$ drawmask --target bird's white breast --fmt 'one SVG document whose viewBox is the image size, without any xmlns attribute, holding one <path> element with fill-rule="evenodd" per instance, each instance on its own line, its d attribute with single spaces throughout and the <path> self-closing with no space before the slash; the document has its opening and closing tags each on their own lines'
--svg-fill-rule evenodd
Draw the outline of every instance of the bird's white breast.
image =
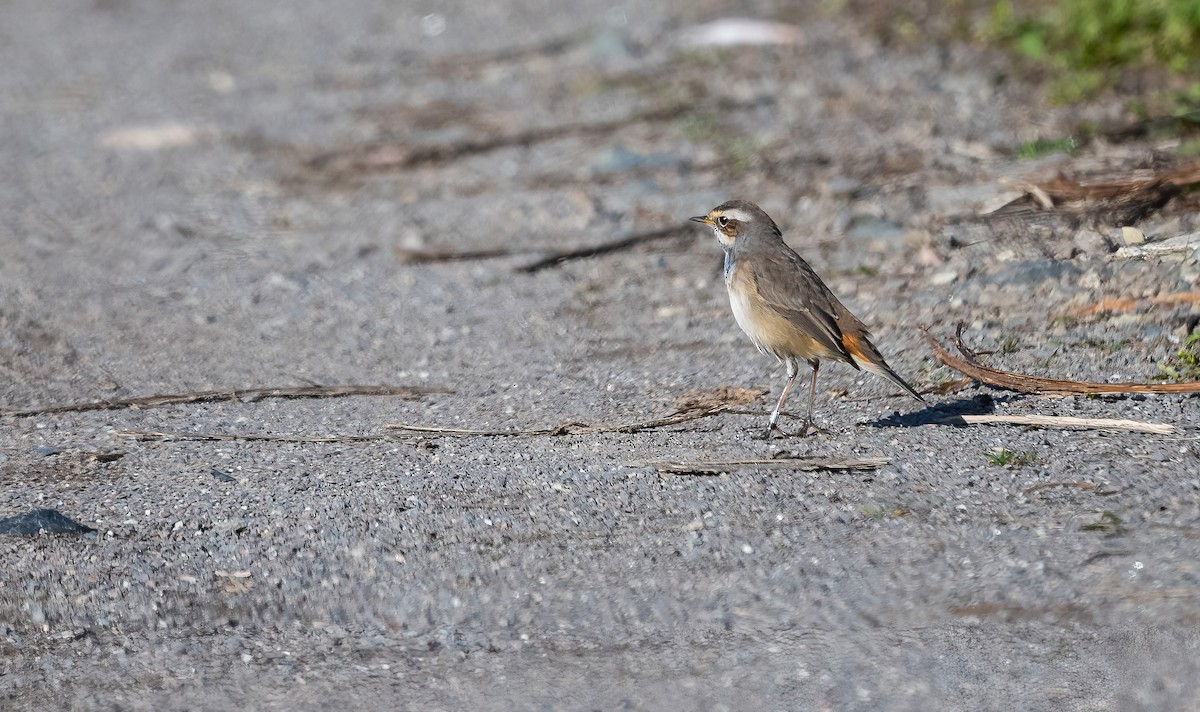
<svg viewBox="0 0 1200 712">
<path fill-rule="evenodd" d="M 731 307 L 735 320 L 744 333 L 749 336 L 757 348 L 762 351 L 763 347 L 756 335 L 756 331 L 753 327 L 752 306 L 749 290 L 743 284 L 739 284 L 735 287 L 738 281 L 737 273 L 738 267 L 735 263 L 731 268 L 726 271 L 726 284 Z"/>
<path fill-rule="evenodd" d="M 745 292 L 738 290 L 728 289 L 731 307 L 736 321 L 741 329 L 757 343 L 750 325 L 751 321 L 750 313 L 752 308 L 749 300 Z"/>
</svg>

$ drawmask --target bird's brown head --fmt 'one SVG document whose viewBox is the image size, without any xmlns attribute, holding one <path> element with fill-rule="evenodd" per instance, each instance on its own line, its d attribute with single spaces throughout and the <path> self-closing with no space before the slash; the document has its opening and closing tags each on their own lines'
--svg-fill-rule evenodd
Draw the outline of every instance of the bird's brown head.
<svg viewBox="0 0 1200 712">
<path fill-rule="evenodd" d="M 712 227 L 719 242 L 727 249 L 746 243 L 748 239 L 758 236 L 780 238 L 782 233 L 770 217 L 754 203 L 743 200 L 731 200 L 712 209 L 706 215 L 689 218 L 692 221 L 699 222 Z"/>
</svg>

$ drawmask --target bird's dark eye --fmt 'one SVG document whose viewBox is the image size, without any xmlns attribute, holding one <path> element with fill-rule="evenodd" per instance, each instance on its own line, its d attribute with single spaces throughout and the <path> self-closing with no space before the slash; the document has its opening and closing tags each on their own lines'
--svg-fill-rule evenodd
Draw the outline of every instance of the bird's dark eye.
<svg viewBox="0 0 1200 712">
<path fill-rule="evenodd" d="M 726 216 L 720 216 L 718 219 L 718 224 L 722 227 L 727 226 L 729 222 L 729 218 Z"/>
</svg>

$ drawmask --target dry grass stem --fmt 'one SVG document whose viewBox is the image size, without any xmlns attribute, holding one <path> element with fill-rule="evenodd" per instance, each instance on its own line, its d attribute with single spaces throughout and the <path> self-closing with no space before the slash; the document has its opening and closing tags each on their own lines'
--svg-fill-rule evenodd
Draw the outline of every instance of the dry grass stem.
<svg viewBox="0 0 1200 712">
<path fill-rule="evenodd" d="M 1093 491 L 1098 495 L 1104 496 L 1116 494 L 1118 490 L 1102 490 L 1095 483 L 1070 481 L 1071 482 L 1050 482 L 1038 483 L 1026 488 L 1022 492 L 1025 496 L 1040 491 L 1053 488 L 1070 488 Z"/>
<path fill-rule="evenodd" d="M 352 396 L 388 396 L 415 399 L 432 394 L 451 392 L 443 389 L 406 386 L 371 385 L 343 385 L 327 386 L 311 385 L 296 387 L 253 387 L 235 390 L 203 391 L 179 394 L 163 394 L 123 399 L 106 400 L 62 405 L 17 409 L 0 409 L 0 415 L 21 417 L 47 414 L 131 408 L 150 408 L 170 405 L 227 401 L 250 402 L 266 398 L 332 398 Z"/>
<path fill-rule="evenodd" d="M 762 395 L 765 391 L 722 386 L 711 391 L 701 392 L 690 392 L 678 398 L 674 411 L 662 417 L 625 423 L 606 425 L 592 425 L 576 421 L 568 421 L 552 427 L 520 430 L 488 430 L 405 424 L 391 424 L 386 427 L 393 430 L 449 436 L 531 437 L 607 433 L 631 433 L 674 425 L 715 415 L 732 410 L 736 406 L 752 402 Z"/>
<path fill-rule="evenodd" d="M 1030 415 L 952 415 L 939 419 L 938 423 L 949 425 L 1000 424 L 1022 425 L 1036 427 L 1098 429 L 1120 430 L 1169 435 L 1176 433 L 1174 425 L 1121 419 L 1087 418 L 1064 416 Z"/>
<path fill-rule="evenodd" d="M 112 433 L 118 437 L 131 438 L 146 441 L 242 441 L 292 443 L 350 443 L 383 441 L 408 442 L 386 434 L 368 435 L 313 436 L 301 435 L 244 434 L 224 433 L 213 433 L 178 431 L 132 430 L 117 430 Z"/>
<path fill-rule="evenodd" d="M 690 229 L 685 224 L 635 233 L 625 237 L 589 246 L 554 252 L 541 259 L 518 268 L 520 272 L 531 273 L 558 266 L 569 261 L 597 256 L 632 248 L 643 244 L 677 236 Z"/>
<path fill-rule="evenodd" d="M 1160 384 L 1138 383 L 1117 384 L 1073 381 L 1033 376 L 1003 371 L 984 366 L 977 361 L 977 355 L 963 344 L 961 336 L 964 326 L 959 323 L 953 343 L 963 355 L 961 359 L 949 353 L 926 329 L 922 329 L 938 361 L 951 368 L 975 380 L 988 385 L 1027 394 L 1058 394 L 1063 395 L 1086 394 L 1125 394 L 1132 393 L 1155 394 L 1177 394 L 1200 393 L 1200 383 L 1176 383 Z"/>
<path fill-rule="evenodd" d="M 888 459 L 879 457 L 857 458 L 838 456 L 824 457 L 727 460 L 725 461 L 708 460 L 690 461 L 637 461 L 626 464 L 630 467 L 650 467 L 662 473 L 682 475 L 715 475 L 748 468 L 777 469 L 797 471 L 848 470 L 875 470 L 888 463 Z"/>
</svg>

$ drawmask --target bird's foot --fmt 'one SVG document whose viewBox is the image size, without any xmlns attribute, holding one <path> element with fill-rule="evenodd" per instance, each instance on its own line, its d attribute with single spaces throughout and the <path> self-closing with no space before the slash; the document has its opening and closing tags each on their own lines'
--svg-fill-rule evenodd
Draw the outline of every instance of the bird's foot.
<svg viewBox="0 0 1200 712">
<path fill-rule="evenodd" d="M 786 432 L 775 423 L 771 423 L 765 430 L 760 432 L 752 437 L 757 440 L 770 440 L 777 431 L 781 437 L 805 437 L 818 434 L 825 435 L 831 434 L 829 430 L 816 425 L 813 421 L 808 421 L 797 431 L 790 434 Z"/>
<path fill-rule="evenodd" d="M 755 435 L 752 436 L 753 439 L 760 440 L 771 440 L 774 431 L 778 430 L 782 433 L 776 424 L 772 423 L 764 430 Z"/>
<path fill-rule="evenodd" d="M 829 435 L 831 431 L 817 426 L 812 420 L 808 420 L 795 435 L 797 437 L 805 437 L 818 434 L 825 435 Z"/>
</svg>

